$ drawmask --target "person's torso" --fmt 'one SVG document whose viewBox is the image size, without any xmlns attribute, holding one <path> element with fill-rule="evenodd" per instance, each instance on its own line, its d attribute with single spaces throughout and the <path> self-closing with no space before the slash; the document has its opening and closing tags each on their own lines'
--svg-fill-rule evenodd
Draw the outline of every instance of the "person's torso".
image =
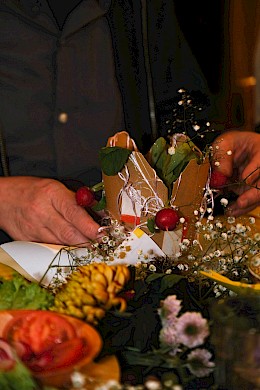
<svg viewBox="0 0 260 390">
<path fill-rule="evenodd" d="M 21 1 L 19 7 L 13 1 L 5 2 L 0 11 L 0 113 L 5 139 L 11 175 L 32 175 L 65 178 L 74 178 L 82 174 L 92 176 L 94 181 L 99 168 L 98 150 L 105 145 L 107 137 L 124 128 L 123 112 L 120 94 L 115 74 L 113 53 L 109 27 L 106 18 L 109 4 L 92 0 L 84 1 L 69 14 L 61 31 L 47 2 L 43 1 Z"/>
</svg>

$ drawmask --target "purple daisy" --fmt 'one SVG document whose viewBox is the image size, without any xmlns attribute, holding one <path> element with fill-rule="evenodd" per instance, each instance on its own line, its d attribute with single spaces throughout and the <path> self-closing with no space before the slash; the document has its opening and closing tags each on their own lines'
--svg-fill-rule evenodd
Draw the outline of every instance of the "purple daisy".
<svg viewBox="0 0 260 390">
<path fill-rule="evenodd" d="M 206 338 L 209 334 L 209 329 L 207 320 L 202 317 L 201 313 L 193 312 L 186 312 L 178 318 L 175 325 L 178 339 L 179 343 L 183 344 L 189 348 L 193 348 L 203 344 Z"/>
<path fill-rule="evenodd" d="M 209 375 L 213 370 L 215 366 L 215 363 L 209 360 L 212 358 L 212 354 L 207 350 L 198 348 L 189 353 L 187 357 L 187 366 L 191 372 L 193 374 L 197 377 L 204 377 Z"/>
</svg>

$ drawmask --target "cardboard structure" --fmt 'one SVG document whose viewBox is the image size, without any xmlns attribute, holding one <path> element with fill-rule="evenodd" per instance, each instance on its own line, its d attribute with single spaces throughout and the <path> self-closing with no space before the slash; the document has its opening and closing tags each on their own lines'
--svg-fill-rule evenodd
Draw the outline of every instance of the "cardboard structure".
<svg viewBox="0 0 260 390">
<path fill-rule="evenodd" d="M 132 152 L 127 162 L 122 170 L 117 175 L 111 176 L 103 175 L 103 179 L 107 204 L 107 210 L 112 217 L 124 223 L 127 229 L 133 232 L 135 228 L 143 230 L 159 247 L 166 255 L 171 256 L 180 251 L 179 244 L 184 237 L 190 240 L 194 239 L 196 217 L 193 211 L 199 209 L 202 201 L 205 188 L 209 173 L 209 161 L 206 157 L 201 164 L 198 164 L 197 159 L 192 159 L 188 164 L 178 179 L 175 181 L 170 199 L 169 200 L 168 189 L 150 165 L 143 154 L 138 151 L 133 141 L 126 132 L 121 132 L 110 138 L 107 143 L 107 146 L 117 146 L 130 149 Z M 170 202 L 172 207 L 176 207 L 180 216 L 184 218 L 185 222 L 177 225 L 175 231 L 157 231 L 152 235 L 147 227 L 147 220 L 156 214 L 157 211 L 166 206 Z"/>
</svg>

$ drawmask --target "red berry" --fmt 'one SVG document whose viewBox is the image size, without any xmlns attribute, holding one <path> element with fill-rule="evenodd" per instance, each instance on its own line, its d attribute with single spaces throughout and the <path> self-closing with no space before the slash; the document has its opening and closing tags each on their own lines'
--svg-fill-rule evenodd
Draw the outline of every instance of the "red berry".
<svg viewBox="0 0 260 390">
<path fill-rule="evenodd" d="M 76 193 L 76 201 L 78 205 L 85 207 L 90 207 L 94 204 L 95 198 L 94 193 L 89 187 L 85 186 L 83 186 L 78 189 Z"/>
<path fill-rule="evenodd" d="M 174 230 L 176 226 L 180 219 L 178 214 L 177 211 L 171 208 L 164 208 L 157 212 L 157 213 L 155 217 L 155 223 L 159 229 L 163 230 L 164 231 L 170 231 Z"/>
<path fill-rule="evenodd" d="M 210 183 L 210 187 L 213 188 L 217 189 L 222 187 L 226 185 L 228 180 L 227 176 L 226 176 L 222 173 L 219 171 L 216 170 L 211 173 Z"/>
</svg>

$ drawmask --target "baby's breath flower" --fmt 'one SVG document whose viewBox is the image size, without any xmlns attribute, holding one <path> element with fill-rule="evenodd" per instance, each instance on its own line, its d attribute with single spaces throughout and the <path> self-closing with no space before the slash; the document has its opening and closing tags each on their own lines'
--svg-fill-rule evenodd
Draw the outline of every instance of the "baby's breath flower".
<svg viewBox="0 0 260 390">
<path fill-rule="evenodd" d="M 232 151 L 230 150 L 229 150 L 225 153 L 230 156 L 231 154 L 232 156 Z"/>
<path fill-rule="evenodd" d="M 153 272 L 157 271 L 156 270 L 156 266 L 152 264 L 149 265 L 149 270 Z"/>
<path fill-rule="evenodd" d="M 249 217 L 249 221 L 251 224 L 255 224 L 255 218 L 253 217 Z"/>
<path fill-rule="evenodd" d="M 86 381 L 85 376 L 81 373 L 77 371 L 76 371 L 71 374 L 71 381 L 74 388 L 79 388 L 79 389 L 83 387 L 84 386 Z"/>
<path fill-rule="evenodd" d="M 254 236 L 255 241 L 258 241 L 256 242 L 260 241 L 260 233 L 255 233 Z"/>
<path fill-rule="evenodd" d="M 222 198 L 220 201 L 220 202 L 225 208 L 228 204 L 228 200 L 226 198 Z"/>
<path fill-rule="evenodd" d="M 174 155 L 176 150 L 177 149 L 173 146 L 172 145 L 169 149 L 168 147 L 168 154 L 170 155 Z"/>
<path fill-rule="evenodd" d="M 228 223 L 231 224 L 235 223 L 236 220 L 235 217 L 228 217 L 227 220 Z"/>
<path fill-rule="evenodd" d="M 219 165 L 220 167 L 220 162 L 219 161 L 215 161 L 214 165 L 218 167 Z"/>
<path fill-rule="evenodd" d="M 181 217 L 179 221 L 179 222 L 183 224 L 184 222 L 185 224 L 185 218 Z"/>
</svg>

